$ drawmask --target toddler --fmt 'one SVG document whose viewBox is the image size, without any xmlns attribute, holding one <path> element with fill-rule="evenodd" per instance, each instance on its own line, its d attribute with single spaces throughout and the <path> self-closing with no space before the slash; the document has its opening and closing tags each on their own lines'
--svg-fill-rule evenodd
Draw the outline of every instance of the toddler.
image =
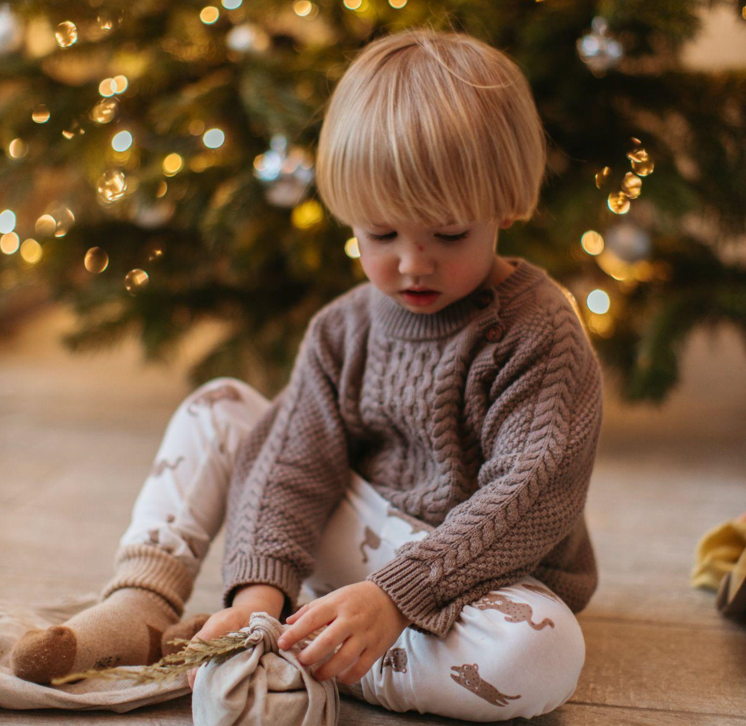
<svg viewBox="0 0 746 726">
<path fill-rule="evenodd" d="M 478 722 L 546 714 L 570 699 L 586 658 L 583 635 L 574 614 L 584 609 L 597 586 L 597 568 L 583 513 L 602 419 L 601 372 L 569 294 L 540 268 L 520 257 L 497 256 L 498 229 L 533 216 L 547 162 L 544 134 L 527 80 L 508 56 L 469 35 L 418 28 L 381 37 L 362 49 L 333 92 L 321 132 L 316 165 L 317 189 L 332 215 L 353 230 L 367 279 L 317 311 L 306 330 L 289 383 L 271 403 L 243 381 L 216 378 L 192 392 L 173 415 L 116 556 L 116 571 L 99 604 L 58 627 L 26 634 L 12 654 L 16 674 L 38 682 L 85 668 L 151 663 L 160 656 L 162 633 L 180 619 L 199 567 L 227 512 L 223 609 L 188 634 L 208 639 L 246 626 L 253 611 L 266 611 L 287 624 L 280 647 L 306 643 L 300 658 L 320 680 L 334 677 L 343 691 L 393 711 L 412 710 Z"/>
</svg>

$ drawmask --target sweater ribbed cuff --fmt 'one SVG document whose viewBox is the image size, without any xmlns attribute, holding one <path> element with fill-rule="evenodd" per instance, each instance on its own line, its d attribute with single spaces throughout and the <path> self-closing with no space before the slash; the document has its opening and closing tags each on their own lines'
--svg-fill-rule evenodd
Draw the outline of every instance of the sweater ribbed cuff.
<svg viewBox="0 0 746 726">
<path fill-rule="evenodd" d="M 223 568 L 223 577 L 224 585 L 223 602 L 225 607 L 231 607 L 236 588 L 251 584 L 267 584 L 272 585 L 281 590 L 287 596 L 280 618 L 286 617 L 297 609 L 297 601 L 301 586 L 301 581 L 299 575 L 293 567 L 284 561 L 260 555 L 250 555 L 248 556 L 239 556 Z"/>
<path fill-rule="evenodd" d="M 405 617 L 412 621 L 411 627 L 415 630 L 442 638 L 447 634 L 461 609 L 455 604 L 439 605 L 436 601 L 430 580 L 430 568 L 421 562 L 402 555 L 393 559 L 384 566 L 368 576 L 366 580 L 374 582 L 386 592 Z"/>
<path fill-rule="evenodd" d="M 164 598 L 173 608 L 180 618 L 183 613 L 185 604 L 193 590 L 194 578 L 183 564 L 173 556 L 154 545 L 139 544 L 120 547 L 115 556 L 115 577 L 105 586 L 101 596 L 103 600 L 114 591 L 129 587 L 139 587 L 153 592 Z"/>
</svg>

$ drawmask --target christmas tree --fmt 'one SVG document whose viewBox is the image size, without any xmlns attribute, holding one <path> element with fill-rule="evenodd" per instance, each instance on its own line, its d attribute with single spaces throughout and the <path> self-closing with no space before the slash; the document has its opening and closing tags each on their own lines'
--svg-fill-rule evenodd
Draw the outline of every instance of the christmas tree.
<svg viewBox="0 0 746 726">
<path fill-rule="evenodd" d="M 106 346 L 133 332 L 140 337 L 147 360 L 166 360 L 199 319 L 225 320 L 232 332 L 191 371 L 194 385 L 221 374 L 247 378 L 252 360 L 271 372 L 268 396 L 284 385 L 308 320 L 325 303 L 364 279 L 351 232 L 329 216 L 314 188 L 314 153 L 328 96 L 356 52 L 377 36 L 419 25 L 471 34 L 508 53 L 528 76 L 548 137 L 549 173 L 535 218 L 500 232 L 499 254 L 521 256 L 545 268 L 565 289 L 626 400 L 663 401 L 676 384 L 682 345 L 696 326 L 728 320 L 746 329 L 746 269 L 725 260 L 721 249 L 744 232 L 746 199 L 743 72 L 696 73 L 681 66 L 680 49 L 699 32 L 702 0 L 661 0 L 655 3 L 624 0 L 315 0 L 225 0 L 211 5 L 190 0 L 24 0 L 0 6 L 0 264 L 0 314 L 24 290 L 35 288 L 74 307 L 79 326 L 64 341 L 74 351 Z M 742 19 L 746 13 L 735 2 L 727 3 Z"/>
</svg>

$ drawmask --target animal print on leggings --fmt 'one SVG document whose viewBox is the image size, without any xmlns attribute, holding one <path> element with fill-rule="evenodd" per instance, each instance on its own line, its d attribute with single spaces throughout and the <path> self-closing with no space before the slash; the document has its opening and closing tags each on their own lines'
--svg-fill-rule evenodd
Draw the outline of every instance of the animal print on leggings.
<svg viewBox="0 0 746 726">
<path fill-rule="evenodd" d="M 405 648 L 396 648 L 392 648 L 386 652 L 381 662 L 381 673 L 386 665 L 396 672 L 407 672 L 407 654 Z"/>
<path fill-rule="evenodd" d="M 222 400 L 226 400 L 243 402 L 244 400 L 238 388 L 230 384 L 226 384 L 206 391 L 195 398 L 189 405 L 187 410 L 192 415 L 198 415 L 194 409 L 195 406 L 207 406 L 211 407 L 216 403 Z"/>
<path fill-rule="evenodd" d="M 377 534 L 366 525 L 364 529 L 364 538 L 360 545 L 360 549 L 362 553 L 363 563 L 368 563 L 368 557 L 364 549 L 366 545 L 372 549 L 378 549 L 381 544 L 381 539 L 378 534 Z"/>
<path fill-rule="evenodd" d="M 184 459 L 184 456 L 179 456 L 173 464 L 169 463 L 166 459 L 160 460 L 154 463 L 148 476 L 153 477 L 158 477 L 167 469 L 175 470 Z"/>
<path fill-rule="evenodd" d="M 547 625 L 554 627 L 552 619 L 546 618 L 539 624 L 534 623 L 531 619 L 533 611 L 529 604 L 516 602 L 503 595 L 495 593 L 489 593 L 474 603 L 475 607 L 481 610 L 492 609 L 499 611 L 507 616 L 504 622 L 515 623 L 527 622 L 534 630 L 541 630 Z"/>
<path fill-rule="evenodd" d="M 500 692 L 497 688 L 481 678 L 478 671 L 478 663 L 473 664 L 466 664 L 459 666 L 452 666 L 450 669 L 457 672 L 450 674 L 451 678 L 457 683 L 473 693 L 494 705 L 501 706 L 508 705 L 508 700 L 520 699 L 521 695 L 509 696 Z"/>
<path fill-rule="evenodd" d="M 386 513 L 387 517 L 396 517 L 401 519 L 411 526 L 412 529 L 411 534 L 417 534 L 422 531 L 429 532 L 433 530 L 433 526 L 417 519 L 406 513 L 391 506 L 388 506 Z"/>
</svg>

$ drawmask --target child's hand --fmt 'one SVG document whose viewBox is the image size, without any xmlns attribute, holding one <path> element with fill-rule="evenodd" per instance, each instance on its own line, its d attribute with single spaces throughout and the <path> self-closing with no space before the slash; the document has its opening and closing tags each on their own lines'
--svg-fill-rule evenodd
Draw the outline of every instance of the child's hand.
<svg viewBox="0 0 746 726">
<path fill-rule="evenodd" d="M 387 594 L 378 585 L 368 580 L 343 587 L 309 603 L 287 618 L 286 622 L 293 625 L 285 631 L 278 642 L 281 648 L 287 650 L 294 644 L 319 628 L 331 623 L 320 635 L 301 651 L 298 659 L 304 666 L 309 666 L 333 652 L 338 645 L 343 645 L 333 656 L 313 673 L 318 681 L 338 675 L 338 680 L 345 684 L 359 681 L 377 660 L 394 644 L 401 633 L 410 623 Z"/>
<path fill-rule="evenodd" d="M 197 639 L 208 640 L 219 637 L 228 633 L 237 631 L 249 625 L 250 617 L 253 612 L 265 612 L 279 619 L 284 601 L 284 594 L 272 586 L 260 584 L 247 586 L 238 592 L 233 601 L 233 606 L 219 611 L 211 616 L 205 623 L 201 630 L 192 637 L 191 642 Z M 187 673 L 189 686 L 193 691 L 197 670 L 195 667 Z"/>
</svg>

